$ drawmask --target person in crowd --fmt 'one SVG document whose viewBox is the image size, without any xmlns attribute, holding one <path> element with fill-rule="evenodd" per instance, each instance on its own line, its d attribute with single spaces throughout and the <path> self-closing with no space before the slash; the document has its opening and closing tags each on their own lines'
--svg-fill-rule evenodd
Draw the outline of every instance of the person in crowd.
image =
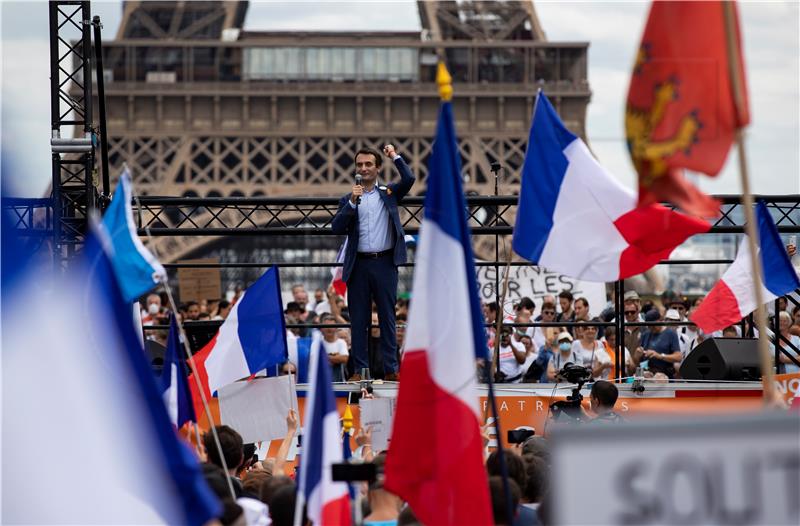
<svg viewBox="0 0 800 526">
<path fill-rule="evenodd" d="M 348 301 L 352 326 L 352 351 L 355 372 L 350 381 L 361 381 L 360 370 L 369 367 L 367 341 L 372 301 L 376 302 L 379 320 L 384 371 L 371 371 L 375 377 L 380 372 L 389 381 L 399 381 L 399 365 L 397 360 L 395 314 L 398 278 L 398 266 L 406 261 L 405 236 L 399 216 L 398 205 L 413 186 L 415 179 L 404 159 L 397 154 L 393 145 L 387 144 L 382 152 L 391 159 L 401 176 L 401 181 L 384 186 L 378 184 L 377 179 L 383 160 L 379 151 L 364 147 L 355 154 L 356 169 L 361 178 L 361 184 L 355 184 L 351 192 L 341 198 L 338 210 L 332 221 L 333 233 L 348 236 L 348 243 L 343 265 L 343 279 L 347 284 Z"/>
<path fill-rule="evenodd" d="M 162 308 L 162 302 L 161 297 L 157 294 L 150 294 L 146 296 L 145 307 L 142 311 L 141 317 L 142 317 L 142 325 L 156 325 L 158 319 L 164 315 L 164 311 Z"/>
<path fill-rule="evenodd" d="M 512 332 L 511 327 L 503 326 L 501 330 L 499 352 L 497 381 L 503 383 L 519 383 L 522 379 L 524 372 L 523 367 L 526 357 L 526 352 L 524 347 L 519 343 L 513 340 L 511 336 Z"/>
<path fill-rule="evenodd" d="M 556 299 L 554 295 L 550 294 L 545 294 L 547 295 L 542 296 L 542 311 L 544 310 L 544 304 L 549 304 L 556 305 Z M 542 321 L 544 316 L 541 311 L 540 314 L 536 316 L 535 321 Z M 555 321 L 555 316 L 554 319 Z"/>
<path fill-rule="evenodd" d="M 223 299 L 218 302 L 217 307 L 217 311 L 216 315 L 211 318 L 214 320 L 226 320 L 232 308 L 232 304 L 228 301 Z"/>
<path fill-rule="evenodd" d="M 692 303 L 692 308 L 695 309 L 700 306 L 700 305 L 705 298 L 706 297 L 702 295 L 695 298 L 695 299 Z"/>
<path fill-rule="evenodd" d="M 233 484 L 235 493 L 237 498 L 242 496 L 243 489 L 241 481 L 237 476 L 239 469 L 244 459 L 244 445 L 241 435 L 231 427 L 226 425 L 221 425 L 215 427 L 219 442 L 222 455 L 221 457 L 212 433 L 210 432 L 204 434 L 203 439 L 203 444 L 208 458 L 208 462 L 224 470 L 227 466 L 227 474 Z M 223 466 L 223 457 L 225 466 Z"/>
<path fill-rule="evenodd" d="M 487 345 L 490 350 L 494 350 L 494 345 L 496 326 L 497 318 L 499 309 L 496 301 L 484 304 L 483 309 L 485 320 L 488 325 L 487 330 Z"/>
<path fill-rule="evenodd" d="M 534 346 L 539 352 L 545 344 L 546 340 L 550 339 L 552 342 L 555 336 L 561 331 L 556 327 L 533 327 L 533 340 Z M 545 301 L 542 305 L 541 312 L 536 321 L 540 321 L 544 323 L 554 323 L 556 320 L 556 308 L 554 302 Z"/>
<path fill-rule="evenodd" d="M 410 303 L 408 299 L 404 298 L 398 298 L 396 304 L 395 309 L 395 313 L 396 317 L 403 316 L 407 318 L 408 314 L 409 305 Z"/>
<path fill-rule="evenodd" d="M 689 307 L 689 303 L 688 299 L 684 296 L 679 296 L 674 298 L 673 298 L 667 306 L 668 309 L 674 310 L 680 315 L 679 321 L 687 321 L 687 316 Z"/>
<path fill-rule="evenodd" d="M 398 314 L 396 318 L 397 327 L 396 330 L 396 334 L 398 353 L 401 361 L 405 348 L 405 337 L 407 326 L 407 318 L 405 314 Z"/>
<path fill-rule="evenodd" d="M 526 472 L 525 463 L 521 457 L 512 449 L 505 449 L 503 456 L 506 467 L 506 471 L 510 480 L 514 482 L 520 490 L 520 497 L 517 504 L 514 508 L 514 519 L 511 526 L 528 526 L 537 522 L 536 512 L 528 507 L 520 506 L 519 501 L 524 493 L 524 489 L 526 484 Z M 486 466 L 487 474 L 491 477 L 502 476 L 502 468 L 498 451 L 493 451 L 488 457 L 486 461 Z"/>
<path fill-rule="evenodd" d="M 507 516 L 508 511 L 507 501 L 502 477 L 498 476 L 491 476 L 489 479 L 489 488 L 492 506 L 493 519 L 496 526 L 513 526 L 516 516 L 512 517 L 512 523 L 509 523 Z M 510 488 L 511 498 L 511 510 L 518 510 L 521 496 L 521 492 L 518 484 L 513 480 L 509 480 L 508 484 Z"/>
<path fill-rule="evenodd" d="M 307 293 L 303 284 L 296 283 L 292 285 L 291 290 L 294 301 L 300 304 L 304 299 L 307 303 Z"/>
<path fill-rule="evenodd" d="M 681 358 L 680 347 L 677 334 L 674 329 L 660 325 L 654 325 L 642 336 L 641 345 L 635 350 L 633 358 L 635 368 L 643 361 L 647 361 L 649 371 L 653 373 L 661 372 L 674 379 L 675 373 L 674 364 L 680 362 Z M 661 314 L 657 308 L 653 308 L 645 315 L 645 320 L 649 322 L 656 322 L 662 320 Z"/>
<path fill-rule="evenodd" d="M 534 347 L 531 336 L 523 332 L 521 333 L 518 332 L 515 338 L 516 341 L 520 343 L 525 350 L 526 357 L 525 361 L 522 365 L 523 377 L 538 357 L 538 350 Z M 524 379 L 520 381 L 525 381 Z"/>
<path fill-rule="evenodd" d="M 538 516 L 538 509 L 549 489 L 549 468 L 548 461 L 539 456 L 530 454 L 523 454 L 523 459 L 525 463 L 525 470 L 526 478 L 524 488 L 522 492 L 521 506 L 536 512 L 535 519 L 527 524 L 534 525 L 541 523 Z"/>
<path fill-rule="evenodd" d="M 285 319 L 287 325 L 294 325 L 303 324 L 305 320 L 305 312 L 301 306 L 296 302 L 292 301 L 287 304 L 285 311 Z M 298 327 L 294 327 L 289 329 L 296 337 L 305 337 L 307 332 L 307 328 Z"/>
<path fill-rule="evenodd" d="M 297 488 L 294 482 L 290 481 L 275 488 L 271 495 L 268 504 L 269 512 L 272 523 L 272 526 L 293 526 L 295 510 Z M 304 526 L 308 521 L 304 519 L 300 521 Z"/>
<path fill-rule="evenodd" d="M 640 297 L 636 291 L 627 291 L 623 297 L 623 315 L 627 323 L 634 323 L 644 321 L 640 314 Z M 640 347 L 643 328 L 636 326 L 625 326 L 624 344 L 626 348 L 635 350 Z"/>
<path fill-rule="evenodd" d="M 585 326 L 581 332 L 581 338 L 574 341 L 572 345 L 573 352 L 579 357 L 580 361 L 578 364 L 588 368 L 592 371 L 592 379 L 598 379 L 608 377 L 608 372 L 613 366 L 612 362 L 608 355 L 602 342 L 597 340 L 597 328 L 594 326 Z M 598 317 L 590 321 L 599 321 Z"/>
<path fill-rule="evenodd" d="M 574 298 L 571 292 L 564 290 L 559 293 L 558 297 L 560 308 L 561 310 L 557 316 L 557 321 L 561 321 L 570 322 L 575 321 L 575 313 L 573 309 L 573 302 Z M 567 332 L 573 333 L 571 328 L 567 328 Z"/>
<path fill-rule="evenodd" d="M 369 484 L 368 491 L 368 500 L 370 512 L 364 517 L 363 526 L 396 526 L 402 505 L 402 500 L 396 495 L 385 490 L 383 486 L 383 477 L 379 476 L 376 481 Z M 386 457 L 386 453 L 380 453 L 371 461 L 375 466 L 378 473 L 383 471 Z"/>
<path fill-rule="evenodd" d="M 557 335 L 558 349 L 554 351 L 553 357 L 549 360 L 547 367 L 547 382 L 555 382 L 557 373 L 565 364 L 570 362 L 577 365 L 582 365 L 582 360 L 575 352 L 573 346 L 573 336 L 565 331 Z"/>
<path fill-rule="evenodd" d="M 527 324 L 532 322 L 534 309 L 533 308 L 533 302 L 528 298 L 523 298 L 523 300 L 528 300 L 528 302 L 521 302 L 515 305 L 515 316 L 512 318 L 514 323 L 523 324 Z M 515 335 L 519 336 L 519 335 L 524 334 L 530 336 L 532 336 L 534 332 L 534 327 L 526 327 L 522 326 L 520 327 L 516 327 Z"/>
<path fill-rule="evenodd" d="M 345 370 L 345 366 L 348 362 L 349 354 L 347 343 L 338 337 L 337 329 L 329 326 L 336 323 L 335 318 L 329 314 L 325 314 L 320 318 L 322 338 L 321 344 L 325 352 L 332 367 L 332 382 L 344 382 L 346 379 Z"/>
<path fill-rule="evenodd" d="M 197 322 L 198 321 L 209 321 L 210 319 L 210 314 L 207 312 L 200 312 L 198 316 Z"/>
<path fill-rule="evenodd" d="M 613 326 L 606 327 L 603 341 L 604 347 L 611 361 L 611 366 L 608 371 L 607 379 L 611 381 L 615 380 L 616 362 L 617 328 Z M 634 372 L 633 365 L 629 350 L 627 348 L 623 348 L 624 358 L 624 366 L 622 367 L 620 372 L 623 377 L 632 375 Z"/>
<path fill-rule="evenodd" d="M 735 326 L 729 326 L 725 327 L 722 331 L 722 338 L 736 338 L 738 337 L 738 333 Z"/>
<path fill-rule="evenodd" d="M 230 493 L 225 473 L 222 468 L 210 463 L 206 463 L 201 466 L 204 478 L 210 490 L 216 495 L 223 507 L 222 513 L 217 518 L 223 526 L 238 524 L 242 523 L 243 509 L 239 506 Z"/>
<path fill-rule="evenodd" d="M 800 355 L 796 349 L 800 349 L 800 336 L 791 334 L 790 329 L 792 323 L 792 319 L 788 312 L 784 310 L 778 312 L 779 320 L 779 347 L 782 351 L 779 356 L 778 372 L 787 374 L 800 372 L 800 366 L 795 362 L 800 362 Z M 774 356 L 774 344 L 771 344 L 772 353 Z"/>
<path fill-rule="evenodd" d="M 589 304 L 587 298 L 581 297 L 574 300 L 574 321 L 579 322 L 584 322 L 589 321 Z M 581 339 L 583 327 L 575 327 L 573 333 L 575 339 Z"/>
<path fill-rule="evenodd" d="M 200 308 L 199 304 L 195 301 L 190 301 L 186 303 L 186 314 L 184 319 L 187 321 L 195 321 L 199 320 Z"/>
<path fill-rule="evenodd" d="M 624 420 L 614 411 L 614 407 L 618 398 L 618 390 L 615 384 L 611 382 L 603 380 L 599 380 L 592 385 L 590 396 L 590 407 L 592 411 L 596 416 L 591 422 L 596 423 L 620 423 Z"/>
<path fill-rule="evenodd" d="M 794 335 L 800 336 L 800 305 L 794 307 L 792 311 L 792 317 L 793 323 L 790 329 L 790 333 Z"/>
<path fill-rule="evenodd" d="M 788 307 L 788 301 L 786 297 L 785 296 L 781 296 L 776 299 L 777 308 L 777 312 L 783 312 L 787 311 Z"/>
<path fill-rule="evenodd" d="M 321 288 L 317 288 L 314 292 L 313 300 L 308 306 L 310 310 L 316 311 L 317 306 L 325 301 L 326 301 L 326 291 Z"/>
</svg>

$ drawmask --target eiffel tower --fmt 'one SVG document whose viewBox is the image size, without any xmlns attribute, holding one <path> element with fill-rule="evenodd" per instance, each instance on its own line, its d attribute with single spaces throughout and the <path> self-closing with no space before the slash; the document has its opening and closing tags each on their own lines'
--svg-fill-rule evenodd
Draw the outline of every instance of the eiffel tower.
<svg viewBox="0 0 800 526">
<path fill-rule="evenodd" d="M 493 162 L 500 163 L 499 194 L 516 193 L 536 91 L 543 88 L 570 129 L 585 139 L 585 114 L 591 94 L 587 79 L 587 42 L 548 42 L 531 1 L 417 1 L 421 30 L 397 32 L 332 31 L 320 32 L 287 32 L 243 30 L 249 2 L 237 1 L 128 1 L 123 3 L 123 19 L 115 39 L 103 42 L 111 172 L 118 175 L 124 162 L 130 167 L 139 195 L 220 197 L 237 196 L 338 196 L 346 192 L 353 180 L 353 154 L 358 148 L 392 142 L 409 161 L 418 179 L 412 193 L 423 193 L 439 104 L 434 78 L 437 56 L 444 56 L 454 82 L 454 110 L 467 191 L 485 195 L 494 194 Z M 197 237 L 171 241 L 169 252 L 160 254 L 167 261 L 224 250 L 217 241 Z"/>
</svg>

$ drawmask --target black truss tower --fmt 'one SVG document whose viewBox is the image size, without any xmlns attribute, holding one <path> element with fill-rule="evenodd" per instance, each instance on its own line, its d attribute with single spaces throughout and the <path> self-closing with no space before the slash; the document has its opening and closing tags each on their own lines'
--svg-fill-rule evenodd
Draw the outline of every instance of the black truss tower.
<svg viewBox="0 0 800 526">
<path fill-rule="evenodd" d="M 91 18 L 90 1 L 54 1 L 49 3 L 51 78 L 51 122 L 53 231 L 53 254 L 56 265 L 62 264 L 74 254 L 78 245 L 83 244 L 89 213 L 96 205 L 96 194 L 93 176 L 95 155 L 94 134 L 92 127 Z M 75 137 L 63 137 L 68 130 L 75 130 Z"/>
</svg>

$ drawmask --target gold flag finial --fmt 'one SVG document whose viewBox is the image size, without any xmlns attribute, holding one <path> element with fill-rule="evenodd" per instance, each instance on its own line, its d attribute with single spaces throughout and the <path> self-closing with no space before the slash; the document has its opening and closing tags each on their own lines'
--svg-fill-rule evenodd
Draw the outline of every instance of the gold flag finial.
<svg viewBox="0 0 800 526">
<path fill-rule="evenodd" d="M 353 427 L 353 422 L 354 418 L 349 405 L 346 405 L 344 413 L 342 419 L 343 429 L 348 434 Z"/>
<path fill-rule="evenodd" d="M 441 100 L 447 102 L 451 100 L 453 95 L 452 78 L 447 69 L 444 63 L 440 61 L 438 65 L 436 80 L 438 87 Z"/>
</svg>

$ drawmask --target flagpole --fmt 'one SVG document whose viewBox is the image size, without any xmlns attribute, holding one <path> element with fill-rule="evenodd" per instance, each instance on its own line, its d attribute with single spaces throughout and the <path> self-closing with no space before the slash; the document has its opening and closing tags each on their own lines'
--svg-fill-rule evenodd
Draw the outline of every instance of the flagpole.
<svg viewBox="0 0 800 526">
<path fill-rule="evenodd" d="M 762 272 L 761 263 L 757 248 L 760 244 L 754 211 L 754 202 L 750 189 L 745 147 L 742 128 L 737 127 L 736 132 L 737 153 L 742 191 L 741 203 L 744 208 L 746 222 L 745 229 L 748 240 L 756 304 L 755 319 L 759 334 L 758 347 L 762 377 L 762 390 L 765 403 L 772 402 L 775 394 L 773 365 L 770 357 L 763 297 L 761 283 Z M 739 72 L 740 54 L 735 7 L 734 2 L 721 2 L 723 11 L 729 71 L 736 111 L 735 118 L 743 114 L 745 109 L 742 79 Z"/>
<path fill-rule="evenodd" d="M 226 475 L 227 486 L 234 501 L 236 500 L 236 494 L 229 474 L 229 470 L 214 423 L 214 422 L 204 390 L 199 384 L 199 375 L 194 363 L 192 354 L 185 331 L 181 323 L 175 323 L 183 339 L 183 348 L 191 371 L 197 380 L 198 386 L 197 390 L 200 395 L 201 400 L 209 425 L 221 463 Z M 177 316 L 178 310 L 177 306 L 167 279 L 162 282 L 174 317 Z M 161 260 L 151 235 L 149 227 L 145 224 L 145 230 L 153 252 L 157 259 Z M 141 205 L 139 201 L 138 196 L 134 196 L 138 208 L 141 209 Z"/>
</svg>

